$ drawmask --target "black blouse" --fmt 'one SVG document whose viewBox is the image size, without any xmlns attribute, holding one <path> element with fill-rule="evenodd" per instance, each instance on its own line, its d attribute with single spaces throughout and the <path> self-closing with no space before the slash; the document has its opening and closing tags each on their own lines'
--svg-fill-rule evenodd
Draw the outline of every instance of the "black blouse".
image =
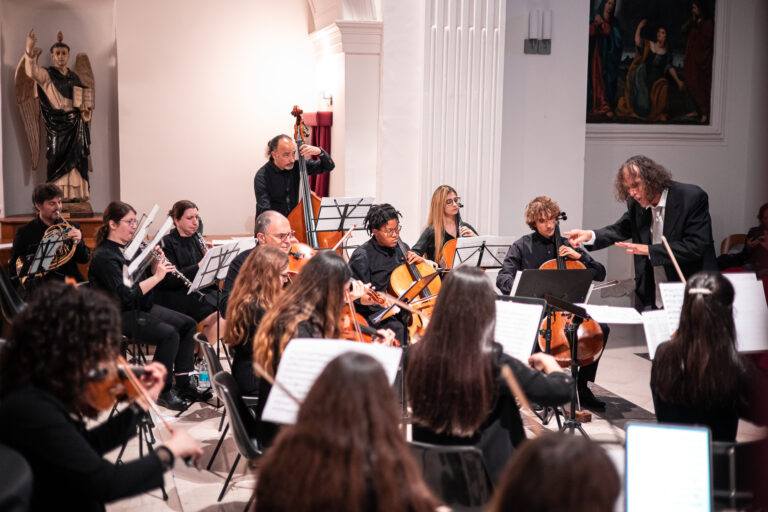
<svg viewBox="0 0 768 512">
<path fill-rule="evenodd" d="M 378 291 L 386 291 L 389 285 L 390 278 L 394 269 L 406 262 L 406 255 L 402 252 L 400 244 L 392 248 L 382 246 L 373 237 L 355 250 L 350 258 L 349 265 L 354 278 L 365 283 L 371 283 L 374 289 Z M 360 306 L 361 313 L 367 316 L 378 313 L 385 308 L 378 305 Z M 407 244 L 401 243 L 405 250 L 409 250 Z"/>
<path fill-rule="evenodd" d="M 136 434 L 136 415 L 131 406 L 95 428 L 88 430 L 72 411 L 52 395 L 31 385 L 26 385 L 9 393 L 0 404 L 0 442 L 13 448 L 24 456 L 33 470 L 34 486 L 31 510 L 58 510 L 103 511 L 105 503 L 145 492 L 163 485 L 163 467 L 156 454 L 151 453 L 141 459 L 117 465 L 104 459 L 103 455 Z"/>
<path fill-rule="evenodd" d="M 196 236 L 183 237 L 178 233 L 177 229 L 174 229 L 162 239 L 163 244 L 162 248 L 166 258 L 170 262 L 175 266 L 177 270 L 190 280 L 193 280 L 199 269 L 198 262 L 203 258 L 204 254 L 201 245 Z M 186 292 L 186 286 L 182 280 L 170 273 L 168 273 L 159 285 L 159 290 L 170 291 L 176 291 L 178 290 Z"/>
<path fill-rule="evenodd" d="M 120 301 L 121 311 L 131 311 L 137 309 L 148 312 L 153 306 L 152 291 L 144 294 L 140 288 L 138 279 L 131 287 L 125 285 L 123 281 L 123 266 L 128 264 L 123 254 L 124 246 L 106 238 L 94 251 L 93 258 L 89 268 L 89 279 L 91 287 L 103 290 Z"/>
<path fill-rule="evenodd" d="M 427 226 L 421 234 L 419 238 L 411 250 L 419 255 L 426 255 L 427 258 L 438 263 L 439 256 L 436 252 L 435 244 L 434 227 L 432 226 Z M 443 231 L 443 244 L 456 238 L 446 231 Z M 477 232 L 472 226 L 467 223 L 461 222 L 459 230 L 463 227 L 469 228 L 473 233 L 477 234 Z"/>
<path fill-rule="evenodd" d="M 9 277 L 13 278 L 17 275 L 16 270 L 16 260 L 21 257 L 25 261 L 31 261 L 43 236 L 48 227 L 37 217 L 19 229 L 14 238 L 11 253 L 9 272 Z M 84 264 L 90 260 L 90 250 L 82 240 L 77 245 L 73 257 L 66 263 L 57 269 L 46 274 L 44 279 L 63 280 L 65 276 L 70 276 L 81 282 L 85 280 L 78 267 L 77 263 Z M 80 229 L 79 223 L 71 223 L 75 228 Z"/>
</svg>

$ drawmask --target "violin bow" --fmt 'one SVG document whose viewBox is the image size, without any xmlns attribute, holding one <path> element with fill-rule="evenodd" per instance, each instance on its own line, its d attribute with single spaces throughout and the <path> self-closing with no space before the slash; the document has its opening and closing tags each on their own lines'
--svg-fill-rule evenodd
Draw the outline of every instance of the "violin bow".
<svg viewBox="0 0 768 512">
<path fill-rule="evenodd" d="M 353 225 L 343 236 L 340 241 L 336 243 L 331 250 L 336 251 L 351 235 L 353 230 L 357 228 L 357 224 L 353 224 Z"/>
<path fill-rule="evenodd" d="M 350 294 L 348 290 L 345 290 L 345 299 L 350 310 L 351 315 L 354 328 L 355 329 L 356 339 L 359 342 L 363 342 L 362 334 L 359 323 L 357 319 L 355 307 Z"/>
<path fill-rule="evenodd" d="M 529 419 L 529 426 L 534 433 L 535 437 L 541 437 L 542 429 L 540 424 L 530 419 L 534 413 L 527 398 L 508 364 L 501 367 L 501 373 L 511 391 L 523 408 L 527 409 L 529 414 L 525 414 Z"/>
<path fill-rule="evenodd" d="M 683 284 L 687 284 L 686 278 L 685 278 L 677 261 L 665 236 L 661 235 L 662 242 L 666 249 L 668 253 L 677 272 L 680 279 Z"/>
</svg>

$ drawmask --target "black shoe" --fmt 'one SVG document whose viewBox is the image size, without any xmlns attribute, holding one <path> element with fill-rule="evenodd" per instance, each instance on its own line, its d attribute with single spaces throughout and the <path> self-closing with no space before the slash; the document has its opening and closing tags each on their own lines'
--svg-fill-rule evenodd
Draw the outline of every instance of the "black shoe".
<svg viewBox="0 0 768 512">
<path fill-rule="evenodd" d="M 596 398 L 592 391 L 586 386 L 578 388 L 579 400 L 580 406 L 590 409 L 604 411 L 606 406 L 605 402 L 602 401 Z"/>
<path fill-rule="evenodd" d="M 160 393 L 157 400 L 157 404 L 168 409 L 179 411 L 183 411 L 187 409 L 189 405 L 186 401 L 182 399 L 174 388 L 172 388 L 167 391 Z"/>
<path fill-rule="evenodd" d="M 188 400 L 192 402 L 205 402 L 211 399 L 213 395 L 211 389 L 201 390 L 189 384 L 186 384 L 179 387 L 178 390 L 179 396 L 184 399 Z"/>
</svg>

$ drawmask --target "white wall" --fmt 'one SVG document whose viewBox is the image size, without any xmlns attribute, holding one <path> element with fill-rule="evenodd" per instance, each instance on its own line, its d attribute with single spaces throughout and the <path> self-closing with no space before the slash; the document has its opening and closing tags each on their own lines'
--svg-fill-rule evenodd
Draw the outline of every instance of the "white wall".
<svg viewBox="0 0 768 512">
<path fill-rule="evenodd" d="M 46 180 L 45 136 L 42 130 L 40 156 L 37 170 L 32 170 L 29 149 L 19 110 L 16 104 L 13 79 L 16 67 L 25 49 L 25 39 L 29 29 L 34 28 L 38 39 L 37 46 L 43 50 L 38 62 L 43 66 L 51 65 L 49 50 L 60 30 L 71 49 L 69 68 L 73 67 L 76 53 L 88 53 L 94 73 L 96 89 L 96 105 L 90 127 L 92 143 L 91 150 L 94 172 L 90 174 L 91 202 L 94 211 L 100 211 L 113 199 L 119 196 L 118 182 L 119 166 L 118 158 L 117 79 L 115 39 L 114 4 L 112 0 L 31 0 L 21 1 L 3 0 L 0 4 L 2 15 L 0 19 L 2 80 L 2 157 L 1 164 L 5 206 L 0 215 L 32 213 L 31 195 L 34 186 Z"/>
<path fill-rule="evenodd" d="M 145 213 L 157 202 L 166 211 L 175 200 L 186 198 L 198 203 L 207 233 L 252 233 L 255 202 L 252 183 L 255 172 L 265 161 L 264 152 L 267 140 L 278 133 L 292 134 L 292 106 L 299 105 L 306 111 L 317 110 L 314 51 L 308 36 L 308 10 L 306 0 L 230 0 L 219 2 L 200 0 L 118 0 L 116 10 L 120 93 L 120 182 L 122 199 Z"/>
<path fill-rule="evenodd" d="M 665 165 L 676 180 L 696 184 L 708 192 L 715 244 L 718 254 L 720 241 L 729 234 L 743 232 L 756 223 L 755 217 L 760 204 L 768 201 L 768 181 L 765 150 L 766 132 L 766 70 L 765 66 L 766 30 L 765 2 L 761 0 L 742 0 L 736 6 L 734 2 L 720 2 L 727 19 L 725 30 L 725 53 L 714 57 L 724 60 L 722 140 L 679 140 L 672 134 L 668 137 L 652 140 L 604 140 L 591 136 L 587 139 L 585 163 L 584 226 L 591 228 L 601 227 L 616 220 L 626 208 L 613 197 L 613 179 L 620 164 L 634 154 L 644 154 Z M 631 275 L 632 261 L 618 248 L 594 253 L 607 266 L 609 278 L 621 279 Z"/>
<path fill-rule="evenodd" d="M 568 215 L 568 220 L 561 225 L 563 229 L 580 225 L 582 220 L 584 177 L 584 140 L 588 38 L 587 30 L 589 1 L 585 0 L 562 2 L 543 0 L 508 0 L 507 8 L 502 137 L 501 190 L 488 193 L 500 193 L 500 234 L 520 236 L 530 231 L 524 222 L 524 208 L 529 201 L 539 195 L 549 195 Z M 529 9 L 553 9 L 553 32 L 551 55 L 524 55 L 523 44 L 528 32 Z"/>
</svg>

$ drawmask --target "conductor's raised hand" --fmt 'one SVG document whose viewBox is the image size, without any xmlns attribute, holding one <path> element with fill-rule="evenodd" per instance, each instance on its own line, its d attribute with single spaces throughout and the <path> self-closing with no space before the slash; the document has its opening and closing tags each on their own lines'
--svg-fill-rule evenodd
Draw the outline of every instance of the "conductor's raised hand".
<svg viewBox="0 0 768 512">
<path fill-rule="evenodd" d="M 588 242 L 592 238 L 593 232 L 589 230 L 582 230 L 578 229 L 564 232 L 563 235 L 567 237 L 570 244 L 574 247 L 579 247 L 580 244 Z"/>
<path fill-rule="evenodd" d="M 648 256 L 649 254 L 649 246 L 645 244 L 641 244 L 625 242 L 616 242 L 615 244 L 616 246 L 625 248 L 627 253 L 635 255 Z"/>
</svg>

